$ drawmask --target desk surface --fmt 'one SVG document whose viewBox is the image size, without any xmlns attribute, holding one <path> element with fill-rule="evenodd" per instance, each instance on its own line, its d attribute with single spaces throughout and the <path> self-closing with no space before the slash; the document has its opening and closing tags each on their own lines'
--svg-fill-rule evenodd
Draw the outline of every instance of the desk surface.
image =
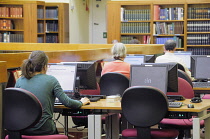
<svg viewBox="0 0 210 139">
<path fill-rule="evenodd" d="M 189 98 L 185 100 L 181 102 L 183 102 L 183 106 L 179 108 L 169 108 L 169 111 L 173 111 L 188 112 L 201 112 L 209 108 L 210 108 L 210 99 L 202 99 L 204 100 L 200 103 L 191 103 Z M 90 105 L 86 105 L 81 107 L 81 109 L 99 109 L 116 110 L 121 110 L 121 103 L 119 102 L 112 103 L 110 102 L 106 102 L 106 99 L 102 99 L 99 101 L 95 102 L 91 102 Z M 68 108 L 63 105 L 55 105 L 55 108 L 68 109 L 70 108 Z M 190 103 L 193 104 L 194 104 L 194 108 L 189 108 L 188 109 L 187 104 L 191 104 Z"/>
</svg>

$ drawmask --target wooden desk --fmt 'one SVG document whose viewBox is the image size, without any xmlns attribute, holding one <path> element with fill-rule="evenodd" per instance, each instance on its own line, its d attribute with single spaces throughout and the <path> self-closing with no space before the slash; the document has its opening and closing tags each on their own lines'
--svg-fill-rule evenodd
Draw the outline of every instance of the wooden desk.
<svg viewBox="0 0 210 139">
<path fill-rule="evenodd" d="M 210 100 L 206 99 L 208 100 L 203 100 L 203 102 L 201 103 L 193 103 L 195 107 L 196 108 L 187 108 L 187 105 L 185 105 L 180 108 L 169 108 L 169 111 L 178 112 L 185 112 L 196 113 L 198 116 L 195 118 L 193 118 L 193 139 L 200 139 L 200 122 L 201 120 L 205 120 L 205 129 L 206 131 L 210 131 L 210 115 L 207 111 L 210 107 Z M 88 115 L 88 138 L 94 139 L 98 139 L 101 138 L 101 125 L 102 127 L 101 119 L 104 115 L 102 114 L 90 114 L 92 115 Z M 91 104 L 90 105 L 82 106 L 81 109 L 87 109 L 102 110 L 106 110 L 107 113 L 120 113 L 121 111 L 121 103 L 119 102 L 113 103 L 109 103 L 104 99 L 101 100 L 97 102 L 91 102 Z M 110 114 L 108 119 L 109 119 L 109 129 L 116 130 L 114 131 L 108 131 L 109 135 L 110 136 L 114 139 L 114 138 L 118 138 L 119 128 L 118 118 L 117 114 Z M 205 132 L 205 139 L 210 139 L 210 132 Z M 187 100 L 181 101 L 185 104 L 191 104 L 190 99 L 185 99 Z M 55 106 L 55 108 L 67 109 L 66 108 L 65 106 Z M 106 114 L 105 114 L 106 117 L 108 115 Z"/>
</svg>

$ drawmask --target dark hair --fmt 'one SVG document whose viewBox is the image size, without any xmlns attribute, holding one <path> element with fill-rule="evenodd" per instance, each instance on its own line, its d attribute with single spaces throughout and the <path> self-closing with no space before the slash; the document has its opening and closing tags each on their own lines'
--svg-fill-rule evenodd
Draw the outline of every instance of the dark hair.
<svg viewBox="0 0 210 139">
<path fill-rule="evenodd" d="M 42 51 L 33 51 L 30 55 L 28 59 L 24 60 L 22 65 L 21 68 L 22 74 L 25 78 L 29 79 L 33 77 L 35 72 L 41 72 L 43 69 L 48 63 L 48 56 Z"/>
<path fill-rule="evenodd" d="M 173 40 L 167 40 L 164 45 L 165 46 L 165 50 L 170 50 L 168 51 L 174 50 L 174 49 L 176 46 L 176 42 Z"/>
</svg>

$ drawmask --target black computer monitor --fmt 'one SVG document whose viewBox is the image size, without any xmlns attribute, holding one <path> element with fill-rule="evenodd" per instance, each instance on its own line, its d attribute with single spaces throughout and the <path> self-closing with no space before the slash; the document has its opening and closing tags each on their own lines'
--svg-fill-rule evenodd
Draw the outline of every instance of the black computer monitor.
<svg viewBox="0 0 210 139">
<path fill-rule="evenodd" d="M 204 55 L 192 55 L 191 58 L 191 76 L 195 78 L 196 79 L 210 79 L 210 56 Z"/>
<path fill-rule="evenodd" d="M 148 63 L 155 63 L 156 55 L 145 55 L 145 62 Z"/>
<path fill-rule="evenodd" d="M 127 54 L 127 55 L 124 60 L 124 62 L 126 62 L 132 64 L 140 64 L 145 63 L 145 55 L 137 54 Z"/>
<path fill-rule="evenodd" d="M 48 67 L 46 74 L 54 76 L 59 82 L 64 92 L 74 92 L 75 88 L 76 74 L 77 70 L 75 69 L 77 69 L 77 65 L 75 64 L 71 64 L 65 65 L 58 63 L 50 63 L 49 62 Z"/>
<path fill-rule="evenodd" d="M 65 65 L 71 64 L 74 63 L 72 64 L 77 64 L 77 68 L 76 81 L 76 85 L 75 83 L 76 88 L 81 89 L 97 89 L 96 74 L 96 62 L 60 62 Z"/>
<path fill-rule="evenodd" d="M 182 58 L 186 65 L 189 70 L 191 66 L 190 67 L 191 63 L 191 59 L 192 51 L 174 51 L 174 54 L 178 57 Z"/>
<path fill-rule="evenodd" d="M 131 86 L 151 86 L 155 87 L 159 89 L 165 93 L 170 92 L 178 92 L 178 79 L 177 68 L 178 68 L 176 63 L 144 63 L 140 65 L 131 65 L 130 85 Z"/>
</svg>

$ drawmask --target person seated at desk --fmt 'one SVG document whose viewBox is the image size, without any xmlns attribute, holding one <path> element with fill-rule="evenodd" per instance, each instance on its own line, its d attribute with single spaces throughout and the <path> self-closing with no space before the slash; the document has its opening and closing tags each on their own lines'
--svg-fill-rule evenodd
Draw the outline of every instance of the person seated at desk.
<svg viewBox="0 0 210 139">
<path fill-rule="evenodd" d="M 140 42 L 137 38 L 137 37 L 134 36 L 132 40 L 130 40 L 129 44 L 140 44 Z"/>
<path fill-rule="evenodd" d="M 175 62 L 180 64 L 184 67 L 185 71 L 189 77 L 193 80 L 195 79 L 191 78 L 191 73 L 187 67 L 184 61 L 182 61 L 184 60 L 174 55 L 174 51 L 176 50 L 176 42 L 173 40 L 167 40 L 164 45 L 164 50 L 165 54 L 157 57 L 155 61 L 155 63 L 162 63 Z"/>
<path fill-rule="evenodd" d="M 64 93 L 62 88 L 58 81 L 55 77 L 46 74 L 48 62 L 48 58 L 46 54 L 42 51 L 33 51 L 30 55 L 28 59 L 24 60 L 22 66 L 21 65 L 22 76 L 17 81 L 15 85 L 16 88 L 21 88 L 29 91 L 35 95 L 38 98 L 42 105 L 43 111 L 42 117 L 40 121 L 35 126 L 25 130 L 23 134 L 28 135 L 45 135 L 56 134 L 57 132 L 56 126 L 52 118 L 53 118 L 53 114 L 55 98 L 57 97 L 66 107 L 75 108 L 80 108 L 81 106 L 86 104 L 90 102 L 88 98 L 82 98 L 80 101 L 71 99 Z"/>
<path fill-rule="evenodd" d="M 129 78 L 130 78 L 130 64 L 125 62 L 124 63 L 124 59 L 126 56 L 127 50 L 125 45 L 122 43 L 115 43 L 111 50 L 112 55 L 115 60 L 110 62 L 106 62 L 104 65 L 103 69 L 102 70 L 101 76 L 106 73 L 109 72 L 117 72 L 122 74 Z"/>
</svg>

